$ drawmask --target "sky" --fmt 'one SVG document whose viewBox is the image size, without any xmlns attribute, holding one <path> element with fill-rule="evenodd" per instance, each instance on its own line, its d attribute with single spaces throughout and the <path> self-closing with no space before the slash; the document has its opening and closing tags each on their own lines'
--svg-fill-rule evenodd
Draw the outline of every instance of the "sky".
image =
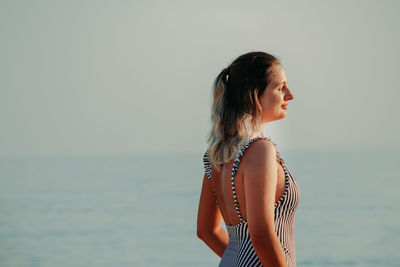
<svg viewBox="0 0 400 267">
<path fill-rule="evenodd" d="M 214 78 L 239 55 L 252 51 L 264 51 L 277 56 L 281 62 L 294 98 L 289 104 L 286 118 L 266 124 L 265 135 L 270 137 L 283 149 L 310 150 L 331 150 L 367 148 L 400 148 L 399 108 L 397 104 L 400 94 L 399 70 L 400 22 L 398 1 L 262 1 L 0 1 L 0 156 L 11 157 L 20 156 L 85 155 L 155 153 L 203 153 L 207 146 L 206 140 L 210 125 L 211 89 Z"/>
</svg>

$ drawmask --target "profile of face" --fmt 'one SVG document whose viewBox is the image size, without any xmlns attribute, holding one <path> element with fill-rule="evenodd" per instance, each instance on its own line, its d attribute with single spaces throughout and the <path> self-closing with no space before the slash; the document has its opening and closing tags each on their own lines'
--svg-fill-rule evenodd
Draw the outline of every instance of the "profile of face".
<svg viewBox="0 0 400 267">
<path fill-rule="evenodd" d="M 287 85 L 287 81 L 285 73 L 281 65 L 279 64 L 275 64 L 269 68 L 270 73 L 269 77 L 270 81 L 262 94 L 259 98 L 259 101 L 262 108 L 263 118 L 263 122 L 267 122 L 282 119 L 286 117 L 287 108 L 289 99 L 293 101 L 294 97 Z"/>
</svg>

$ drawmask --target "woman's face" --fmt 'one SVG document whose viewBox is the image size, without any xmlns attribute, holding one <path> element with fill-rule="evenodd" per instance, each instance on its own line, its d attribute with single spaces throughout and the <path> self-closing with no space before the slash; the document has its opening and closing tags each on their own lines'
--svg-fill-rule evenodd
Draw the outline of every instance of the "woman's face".
<svg viewBox="0 0 400 267">
<path fill-rule="evenodd" d="M 294 97 L 289 89 L 287 85 L 287 81 L 286 76 L 283 69 L 281 65 L 274 65 L 270 67 L 270 81 L 268 85 L 265 89 L 263 93 L 259 98 L 260 103 L 262 108 L 263 118 L 263 122 L 267 122 L 282 119 L 286 117 L 286 112 L 288 101 L 294 99 Z"/>
</svg>

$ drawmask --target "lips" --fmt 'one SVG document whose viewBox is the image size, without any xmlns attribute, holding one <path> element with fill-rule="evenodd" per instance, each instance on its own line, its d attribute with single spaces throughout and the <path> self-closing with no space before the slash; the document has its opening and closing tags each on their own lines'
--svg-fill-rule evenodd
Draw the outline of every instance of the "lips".
<svg viewBox="0 0 400 267">
<path fill-rule="evenodd" d="M 287 109 L 287 104 L 286 105 L 282 105 L 280 106 L 284 109 Z"/>
</svg>

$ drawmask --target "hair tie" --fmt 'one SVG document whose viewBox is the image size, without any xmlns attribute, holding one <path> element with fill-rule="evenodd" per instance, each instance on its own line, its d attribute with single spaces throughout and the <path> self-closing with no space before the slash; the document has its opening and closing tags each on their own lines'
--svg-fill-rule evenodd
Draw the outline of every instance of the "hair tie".
<svg viewBox="0 0 400 267">
<path fill-rule="evenodd" d="M 228 82 L 229 74 L 229 67 L 225 68 L 221 71 L 225 74 L 225 78 L 224 76 L 225 80 L 225 84 L 226 83 Z"/>
</svg>

